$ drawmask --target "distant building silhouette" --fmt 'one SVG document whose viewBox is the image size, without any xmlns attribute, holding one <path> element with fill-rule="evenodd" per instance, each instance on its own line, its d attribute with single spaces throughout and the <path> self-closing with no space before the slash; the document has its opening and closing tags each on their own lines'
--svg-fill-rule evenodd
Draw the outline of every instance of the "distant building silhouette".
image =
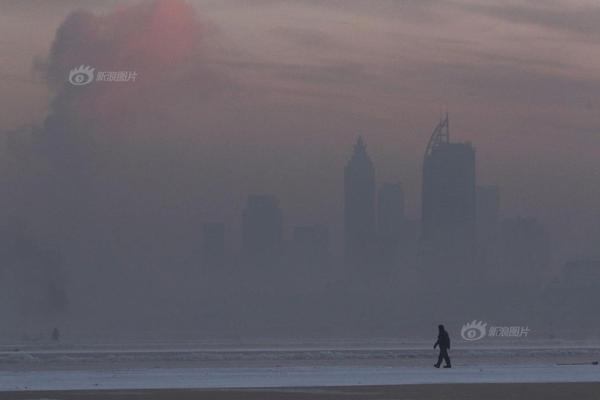
<svg viewBox="0 0 600 400">
<path fill-rule="evenodd" d="M 422 231 L 423 239 L 428 240 L 445 239 L 457 236 L 466 239 L 474 239 L 476 211 L 475 174 L 475 151 L 470 143 L 450 143 L 448 114 L 440 122 L 434 131 L 427 146 L 423 166 L 422 211 Z"/>
<path fill-rule="evenodd" d="M 406 234 L 407 226 L 404 213 L 404 195 L 401 183 L 384 183 L 380 188 L 378 192 L 377 207 L 377 229 L 379 244 L 379 253 L 380 259 L 386 267 L 393 266 L 397 259 L 400 243 Z"/>
<path fill-rule="evenodd" d="M 466 286 L 485 275 L 485 270 L 479 267 L 475 261 L 476 252 L 475 241 L 476 205 L 475 152 L 471 143 L 454 143 L 450 141 L 448 114 L 446 114 L 433 131 L 426 148 L 423 165 L 422 184 L 422 205 L 420 259 L 423 288 L 441 292 L 449 291 L 451 287 Z"/>
<path fill-rule="evenodd" d="M 375 236 L 375 171 L 371 160 L 367 153 L 363 139 L 359 136 L 354 146 L 353 153 L 345 168 L 344 181 L 344 216 L 345 250 L 346 260 L 349 265 L 363 270 L 367 269 L 372 256 Z"/>
<path fill-rule="evenodd" d="M 203 236 L 202 245 L 202 256 L 204 264 L 207 268 L 222 267 L 225 263 L 226 254 L 225 241 L 225 227 L 223 223 L 205 223 L 202 227 Z"/>
<path fill-rule="evenodd" d="M 281 254 L 283 245 L 282 220 L 282 213 L 279 207 L 277 199 L 274 195 L 250 195 L 247 200 L 246 207 L 243 213 L 243 222 L 242 233 L 243 251 L 245 259 L 252 263 L 265 264 L 269 264 L 277 261 Z"/>
</svg>

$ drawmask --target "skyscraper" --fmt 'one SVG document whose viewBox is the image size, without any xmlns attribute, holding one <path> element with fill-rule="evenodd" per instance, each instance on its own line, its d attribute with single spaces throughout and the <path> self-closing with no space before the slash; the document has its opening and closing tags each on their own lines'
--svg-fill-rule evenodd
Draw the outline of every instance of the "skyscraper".
<svg viewBox="0 0 600 400">
<path fill-rule="evenodd" d="M 250 195 L 247 200 L 246 208 L 243 213 L 243 223 L 242 230 L 243 252 L 248 262 L 255 263 L 268 264 L 274 262 L 281 254 L 283 242 L 282 231 L 282 213 L 279 207 L 277 199 L 274 195 Z"/>
<path fill-rule="evenodd" d="M 422 207 L 422 235 L 425 240 L 447 239 L 448 238 L 473 240 L 475 231 L 476 204 L 475 177 L 475 151 L 471 143 L 450 143 L 448 114 L 440 122 L 433 132 L 426 149 L 423 166 Z"/>
<path fill-rule="evenodd" d="M 346 259 L 349 264 L 361 268 L 365 268 L 371 257 L 374 243 L 375 233 L 375 171 L 371 160 L 367 153 L 363 139 L 359 136 L 354 146 L 353 153 L 345 168 L 344 183 L 344 215 L 345 249 Z"/>
</svg>

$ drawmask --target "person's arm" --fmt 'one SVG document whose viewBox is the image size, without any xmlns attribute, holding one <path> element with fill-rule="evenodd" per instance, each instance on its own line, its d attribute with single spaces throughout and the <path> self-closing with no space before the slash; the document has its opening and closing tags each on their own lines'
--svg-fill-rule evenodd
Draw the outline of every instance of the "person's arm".
<svg viewBox="0 0 600 400">
<path fill-rule="evenodd" d="M 433 347 L 435 350 L 439 344 L 439 337 L 438 339 L 435 343 Z"/>
</svg>

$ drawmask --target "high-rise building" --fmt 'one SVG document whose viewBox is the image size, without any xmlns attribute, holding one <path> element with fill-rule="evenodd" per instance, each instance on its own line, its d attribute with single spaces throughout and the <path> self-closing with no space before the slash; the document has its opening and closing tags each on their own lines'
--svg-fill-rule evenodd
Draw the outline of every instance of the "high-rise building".
<svg viewBox="0 0 600 400">
<path fill-rule="evenodd" d="M 498 225 L 500 221 L 500 192 L 496 186 L 477 186 L 477 232 L 485 236 L 493 234 L 497 234 Z"/>
<path fill-rule="evenodd" d="M 202 247 L 202 255 L 205 266 L 210 268 L 223 266 L 225 262 L 225 227 L 223 223 L 204 223 L 202 227 L 203 236 Z"/>
<path fill-rule="evenodd" d="M 346 260 L 352 267 L 367 268 L 367 264 L 372 256 L 375 236 L 375 171 L 371 160 L 366 150 L 366 146 L 363 139 L 359 136 L 354 146 L 353 154 L 345 167 L 344 184 L 344 216 L 345 248 Z"/>
<path fill-rule="evenodd" d="M 274 195 L 250 195 L 247 200 L 246 208 L 243 213 L 242 240 L 243 244 L 243 252 L 248 262 L 267 263 L 274 262 L 281 254 L 283 244 L 282 223 L 282 213 L 279 207 L 277 199 Z"/>
<path fill-rule="evenodd" d="M 475 151 L 471 143 L 450 143 L 448 114 L 440 122 L 434 131 L 427 146 L 423 166 L 422 211 L 422 234 L 424 240 L 432 240 L 454 238 L 473 240 L 475 231 L 476 205 L 475 176 Z"/>
</svg>

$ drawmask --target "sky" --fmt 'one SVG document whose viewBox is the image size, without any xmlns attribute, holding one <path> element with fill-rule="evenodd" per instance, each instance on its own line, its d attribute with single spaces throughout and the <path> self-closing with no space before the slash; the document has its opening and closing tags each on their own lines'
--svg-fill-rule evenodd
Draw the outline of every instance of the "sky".
<svg viewBox="0 0 600 400">
<path fill-rule="evenodd" d="M 452 139 L 472 142 L 477 150 L 477 183 L 500 186 L 504 216 L 529 215 L 540 218 L 562 238 L 568 238 L 573 256 L 592 252 L 600 232 L 599 138 L 600 114 L 600 4 L 594 1 L 394 0 L 199 0 L 179 1 L 3 0 L 0 5 L 0 130 L 7 139 L 2 148 L 3 182 L 16 187 L 4 202 L 5 207 L 30 219 L 41 236 L 56 237 L 56 220 L 72 218 L 74 203 L 82 214 L 73 223 L 92 237 L 114 238 L 110 228 L 101 225 L 92 233 L 85 227 L 110 218 L 136 228 L 119 234 L 144 246 L 156 239 L 149 232 L 160 226 L 161 234 L 177 242 L 178 235 L 194 234 L 194 224 L 207 220 L 225 221 L 231 228 L 231 240 L 238 241 L 237 227 L 245 198 L 248 193 L 276 193 L 279 197 L 287 226 L 320 222 L 339 230 L 341 223 L 342 171 L 358 133 L 364 136 L 375 165 L 378 183 L 401 180 L 405 188 L 408 214 L 417 219 L 420 212 L 420 171 L 425 144 L 441 113 L 449 111 Z M 125 69 L 138 71 L 137 82 L 80 88 L 69 87 L 65 78 L 70 68 L 87 63 L 107 70 Z M 36 182 L 37 170 L 51 167 L 58 182 Z M 70 243 L 73 228 L 57 236 Z M 47 216 L 49 204 L 58 212 L 51 218 Z"/>
</svg>

